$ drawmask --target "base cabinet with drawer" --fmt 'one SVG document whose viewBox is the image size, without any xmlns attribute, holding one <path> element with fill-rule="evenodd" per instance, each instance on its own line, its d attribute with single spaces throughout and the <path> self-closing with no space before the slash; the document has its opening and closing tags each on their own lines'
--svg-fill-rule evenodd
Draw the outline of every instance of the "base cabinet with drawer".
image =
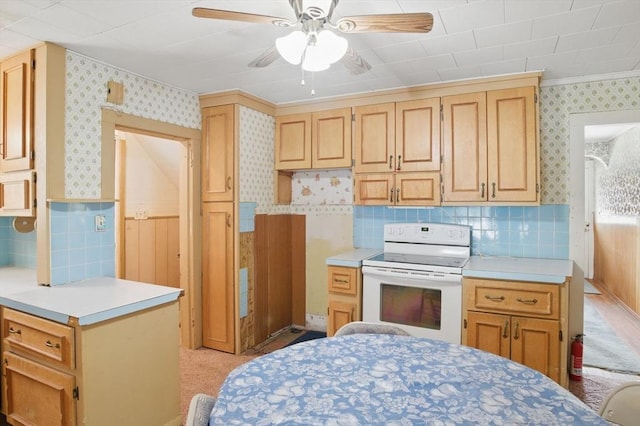
<svg viewBox="0 0 640 426">
<path fill-rule="evenodd" d="M 462 340 L 463 344 L 505 357 L 539 371 L 562 385 L 567 386 L 567 320 L 567 281 L 563 284 L 551 284 L 466 278 L 463 281 L 463 321 Z"/>
<path fill-rule="evenodd" d="M 2 410 L 11 425 L 166 425 L 180 425 L 178 303 L 174 302 L 91 325 L 81 326 L 72 317 L 67 325 L 5 307 L 1 307 L 2 341 Z"/>
<path fill-rule="evenodd" d="M 354 321 L 358 321 L 362 319 L 362 276 L 360 268 L 356 268 L 337 266 L 328 266 L 328 305 L 327 336 L 333 336 L 337 330 L 346 324 Z"/>
</svg>

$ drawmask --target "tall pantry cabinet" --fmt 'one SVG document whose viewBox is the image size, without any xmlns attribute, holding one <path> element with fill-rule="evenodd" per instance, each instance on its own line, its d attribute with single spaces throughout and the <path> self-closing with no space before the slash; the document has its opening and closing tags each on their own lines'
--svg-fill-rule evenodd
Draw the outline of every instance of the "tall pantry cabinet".
<svg viewBox="0 0 640 426">
<path fill-rule="evenodd" d="M 202 108 L 202 252 L 203 346 L 230 353 L 236 353 L 237 333 L 237 303 L 235 283 L 239 253 L 237 237 L 238 231 L 237 219 L 238 185 L 238 159 L 237 126 L 240 106 L 234 104 Z"/>
</svg>

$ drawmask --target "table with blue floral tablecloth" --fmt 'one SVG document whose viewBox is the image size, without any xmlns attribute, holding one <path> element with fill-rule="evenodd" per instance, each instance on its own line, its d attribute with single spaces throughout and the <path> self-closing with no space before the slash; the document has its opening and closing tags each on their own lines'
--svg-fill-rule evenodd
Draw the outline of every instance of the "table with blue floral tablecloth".
<svg viewBox="0 0 640 426">
<path fill-rule="evenodd" d="M 354 334 L 307 341 L 284 348 L 255 359 L 235 369 L 224 382 L 211 415 L 211 424 L 222 425 L 248 424 L 253 425 L 284 424 L 307 425 L 403 425 L 424 424 L 565 425 L 606 425 L 605 421 L 568 391 L 538 372 L 515 362 L 469 347 L 430 339 L 381 334 Z"/>
</svg>

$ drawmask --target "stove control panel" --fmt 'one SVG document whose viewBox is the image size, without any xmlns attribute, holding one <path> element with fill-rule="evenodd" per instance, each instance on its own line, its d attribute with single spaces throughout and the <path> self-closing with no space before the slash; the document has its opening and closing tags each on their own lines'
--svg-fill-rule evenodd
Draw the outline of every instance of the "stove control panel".
<svg viewBox="0 0 640 426">
<path fill-rule="evenodd" d="M 394 224 L 384 224 L 384 238 L 385 242 L 415 243 L 447 245 L 470 246 L 471 238 L 471 227 L 464 225 L 445 224 L 433 223 L 394 223 Z"/>
</svg>

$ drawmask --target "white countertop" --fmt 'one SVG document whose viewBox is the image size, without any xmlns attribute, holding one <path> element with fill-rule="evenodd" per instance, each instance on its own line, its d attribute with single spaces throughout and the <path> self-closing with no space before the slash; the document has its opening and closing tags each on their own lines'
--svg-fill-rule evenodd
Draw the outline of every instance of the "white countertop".
<svg viewBox="0 0 640 426">
<path fill-rule="evenodd" d="M 572 276 L 573 264 L 571 260 L 525 258 L 491 256 L 472 256 L 463 270 L 463 276 L 479 278 L 498 279 L 504 279 L 522 281 L 553 283 L 561 284 L 565 282 L 566 278 Z"/>
<path fill-rule="evenodd" d="M 360 248 L 362 249 L 357 249 L 329 257 L 325 260 L 327 265 L 336 266 L 352 267 L 357 268 L 361 267 L 363 260 L 376 255 L 383 251 L 379 249 L 372 249 Z"/>
<path fill-rule="evenodd" d="M 67 324 L 71 318 L 76 318 L 79 325 L 88 325 L 146 309 L 176 300 L 182 294 L 182 290 L 177 288 L 142 283 L 108 277 L 99 277 L 57 286 L 41 286 L 37 284 L 35 271 L 21 268 L 0 268 L 0 305 L 8 307 L 55 321 Z"/>
</svg>

